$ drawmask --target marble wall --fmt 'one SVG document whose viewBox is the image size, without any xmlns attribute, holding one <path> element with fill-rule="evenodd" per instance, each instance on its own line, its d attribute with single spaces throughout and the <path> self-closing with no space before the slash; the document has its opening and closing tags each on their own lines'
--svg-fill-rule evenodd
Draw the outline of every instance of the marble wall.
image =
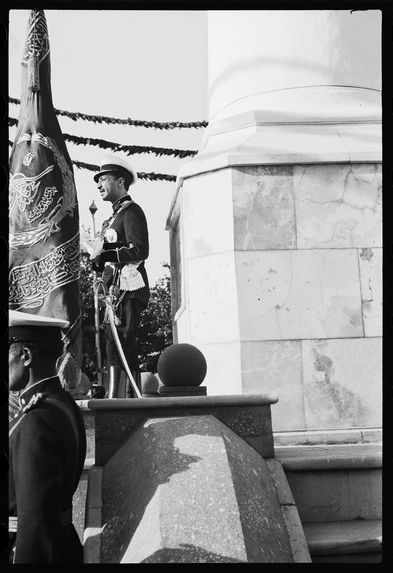
<svg viewBox="0 0 393 573">
<path fill-rule="evenodd" d="M 184 179 L 182 193 L 182 211 L 184 222 L 184 275 L 186 279 L 185 316 L 178 318 L 183 341 L 192 342 L 204 352 L 208 363 L 207 386 L 208 394 L 253 393 L 277 392 L 281 401 L 272 408 L 273 430 L 319 429 L 381 426 L 382 254 L 382 176 L 380 164 L 343 164 L 241 166 L 223 169 Z"/>
</svg>

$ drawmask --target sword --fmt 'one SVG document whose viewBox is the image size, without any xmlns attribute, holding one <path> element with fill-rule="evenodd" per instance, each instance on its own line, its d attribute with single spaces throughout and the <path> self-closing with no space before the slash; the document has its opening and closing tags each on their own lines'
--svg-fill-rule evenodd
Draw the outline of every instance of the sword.
<svg viewBox="0 0 393 573">
<path fill-rule="evenodd" d="M 105 297 L 106 307 L 110 325 L 114 340 L 125 371 L 128 377 L 131 382 L 137 397 L 142 399 L 142 396 L 138 388 L 129 368 L 119 337 L 116 327 L 112 302 L 113 298 L 113 294 L 111 294 L 112 287 L 111 286 L 109 295 Z"/>
</svg>

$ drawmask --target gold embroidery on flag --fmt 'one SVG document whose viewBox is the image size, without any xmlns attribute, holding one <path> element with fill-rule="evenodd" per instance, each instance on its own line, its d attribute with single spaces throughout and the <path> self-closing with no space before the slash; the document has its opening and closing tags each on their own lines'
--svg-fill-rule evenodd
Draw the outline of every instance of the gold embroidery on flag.
<svg viewBox="0 0 393 573">
<path fill-rule="evenodd" d="M 45 297 L 49 295 L 54 289 L 61 287 L 75 280 L 78 280 L 80 276 L 79 253 L 79 234 L 77 233 L 74 237 L 61 245 L 55 248 L 47 255 L 36 261 L 31 262 L 25 265 L 17 266 L 10 271 L 10 281 L 9 306 L 16 310 L 22 308 L 34 308 L 42 306 Z"/>
<path fill-rule="evenodd" d="M 38 204 L 34 206 L 32 210 L 27 212 L 26 216 L 30 223 L 41 217 L 53 202 L 53 195 L 59 191 L 54 187 L 46 187 L 44 191 L 43 195 Z"/>
<path fill-rule="evenodd" d="M 25 142 L 38 143 L 53 152 L 55 160 L 60 170 L 62 178 L 62 193 L 54 207 L 36 227 L 9 235 L 9 244 L 11 249 L 30 247 L 45 240 L 52 234 L 60 230 L 59 224 L 66 215 L 72 215 L 74 210 L 77 206 L 76 190 L 72 171 L 63 155 L 58 148 L 54 140 L 39 133 L 33 134 L 25 133 L 18 140 L 17 144 Z M 40 218 L 39 209 L 43 214 L 47 209 L 42 210 L 44 206 L 49 207 L 48 198 L 52 192 L 48 192 L 40 207 L 36 206 L 30 216 L 27 208 L 33 201 L 39 186 L 39 180 L 47 173 L 53 170 L 55 166 L 49 166 L 45 171 L 34 177 L 26 177 L 21 173 L 17 173 L 10 178 L 10 213 L 16 202 L 30 223 Z"/>
<path fill-rule="evenodd" d="M 40 180 L 47 174 L 54 170 L 54 166 L 49 166 L 44 171 L 33 177 L 26 177 L 24 174 L 19 172 L 10 176 L 10 185 L 9 189 L 10 193 L 10 207 L 9 212 L 11 213 L 17 203 L 19 209 L 22 213 L 26 212 L 28 205 L 34 202 L 41 182 Z"/>
<path fill-rule="evenodd" d="M 49 46 L 49 41 L 47 25 L 43 11 L 37 11 L 32 15 L 32 19 L 29 23 L 29 28 L 22 61 L 27 64 L 31 57 L 36 57 L 40 64 L 50 51 Z"/>
</svg>

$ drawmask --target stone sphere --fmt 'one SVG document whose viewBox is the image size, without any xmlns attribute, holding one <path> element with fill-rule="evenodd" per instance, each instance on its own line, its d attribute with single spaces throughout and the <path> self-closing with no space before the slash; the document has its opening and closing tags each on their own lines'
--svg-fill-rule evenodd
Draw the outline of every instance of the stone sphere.
<svg viewBox="0 0 393 573">
<path fill-rule="evenodd" d="M 205 358 L 200 350 L 191 344 L 185 343 L 178 343 L 166 348 L 158 360 L 158 374 L 160 379 L 164 385 L 169 387 L 184 386 L 199 386 L 205 378 L 207 370 L 207 364 Z"/>
</svg>

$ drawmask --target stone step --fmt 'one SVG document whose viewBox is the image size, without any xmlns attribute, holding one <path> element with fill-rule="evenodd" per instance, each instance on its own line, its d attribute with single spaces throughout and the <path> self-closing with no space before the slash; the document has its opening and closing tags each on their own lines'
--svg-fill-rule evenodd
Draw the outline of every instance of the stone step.
<svg viewBox="0 0 393 573">
<path fill-rule="evenodd" d="M 331 444 L 342 445 L 342 444 L 371 443 L 377 444 L 382 442 L 382 429 L 379 427 L 364 427 L 360 428 L 335 429 L 323 430 L 306 430 L 278 431 L 273 433 L 275 445 L 280 446 L 307 445 L 327 445 Z"/>
<path fill-rule="evenodd" d="M 280 460 L 285 470 L 294 471 L 327 470 L 378 468 L 382 467 L 382 443 L 357 443 L 355 444 L 337 444 L 309 445 L 275 446 L 275 457 Z"/>
<path fill-rule="evenodd" d="M 339 444 L 341 445 L 275 446 L 275 456 L 282 464 L 303 524 L 318 522 L 332 522 L 362 519 L 373 520 L 381 518 L 382 498 L 382 444 Z"/>
<path fill-rule="evenodd" d="M 381 560 L 382 540 L 382 524 L 381 520 L 352 520 L 350 521 L 328 522 L 320 522 L 303 524 L 304 532 L 310 553 L 313 562 L 331 562 L 335 561 L 350 562 L 378 562 Z"/>
</svg>

